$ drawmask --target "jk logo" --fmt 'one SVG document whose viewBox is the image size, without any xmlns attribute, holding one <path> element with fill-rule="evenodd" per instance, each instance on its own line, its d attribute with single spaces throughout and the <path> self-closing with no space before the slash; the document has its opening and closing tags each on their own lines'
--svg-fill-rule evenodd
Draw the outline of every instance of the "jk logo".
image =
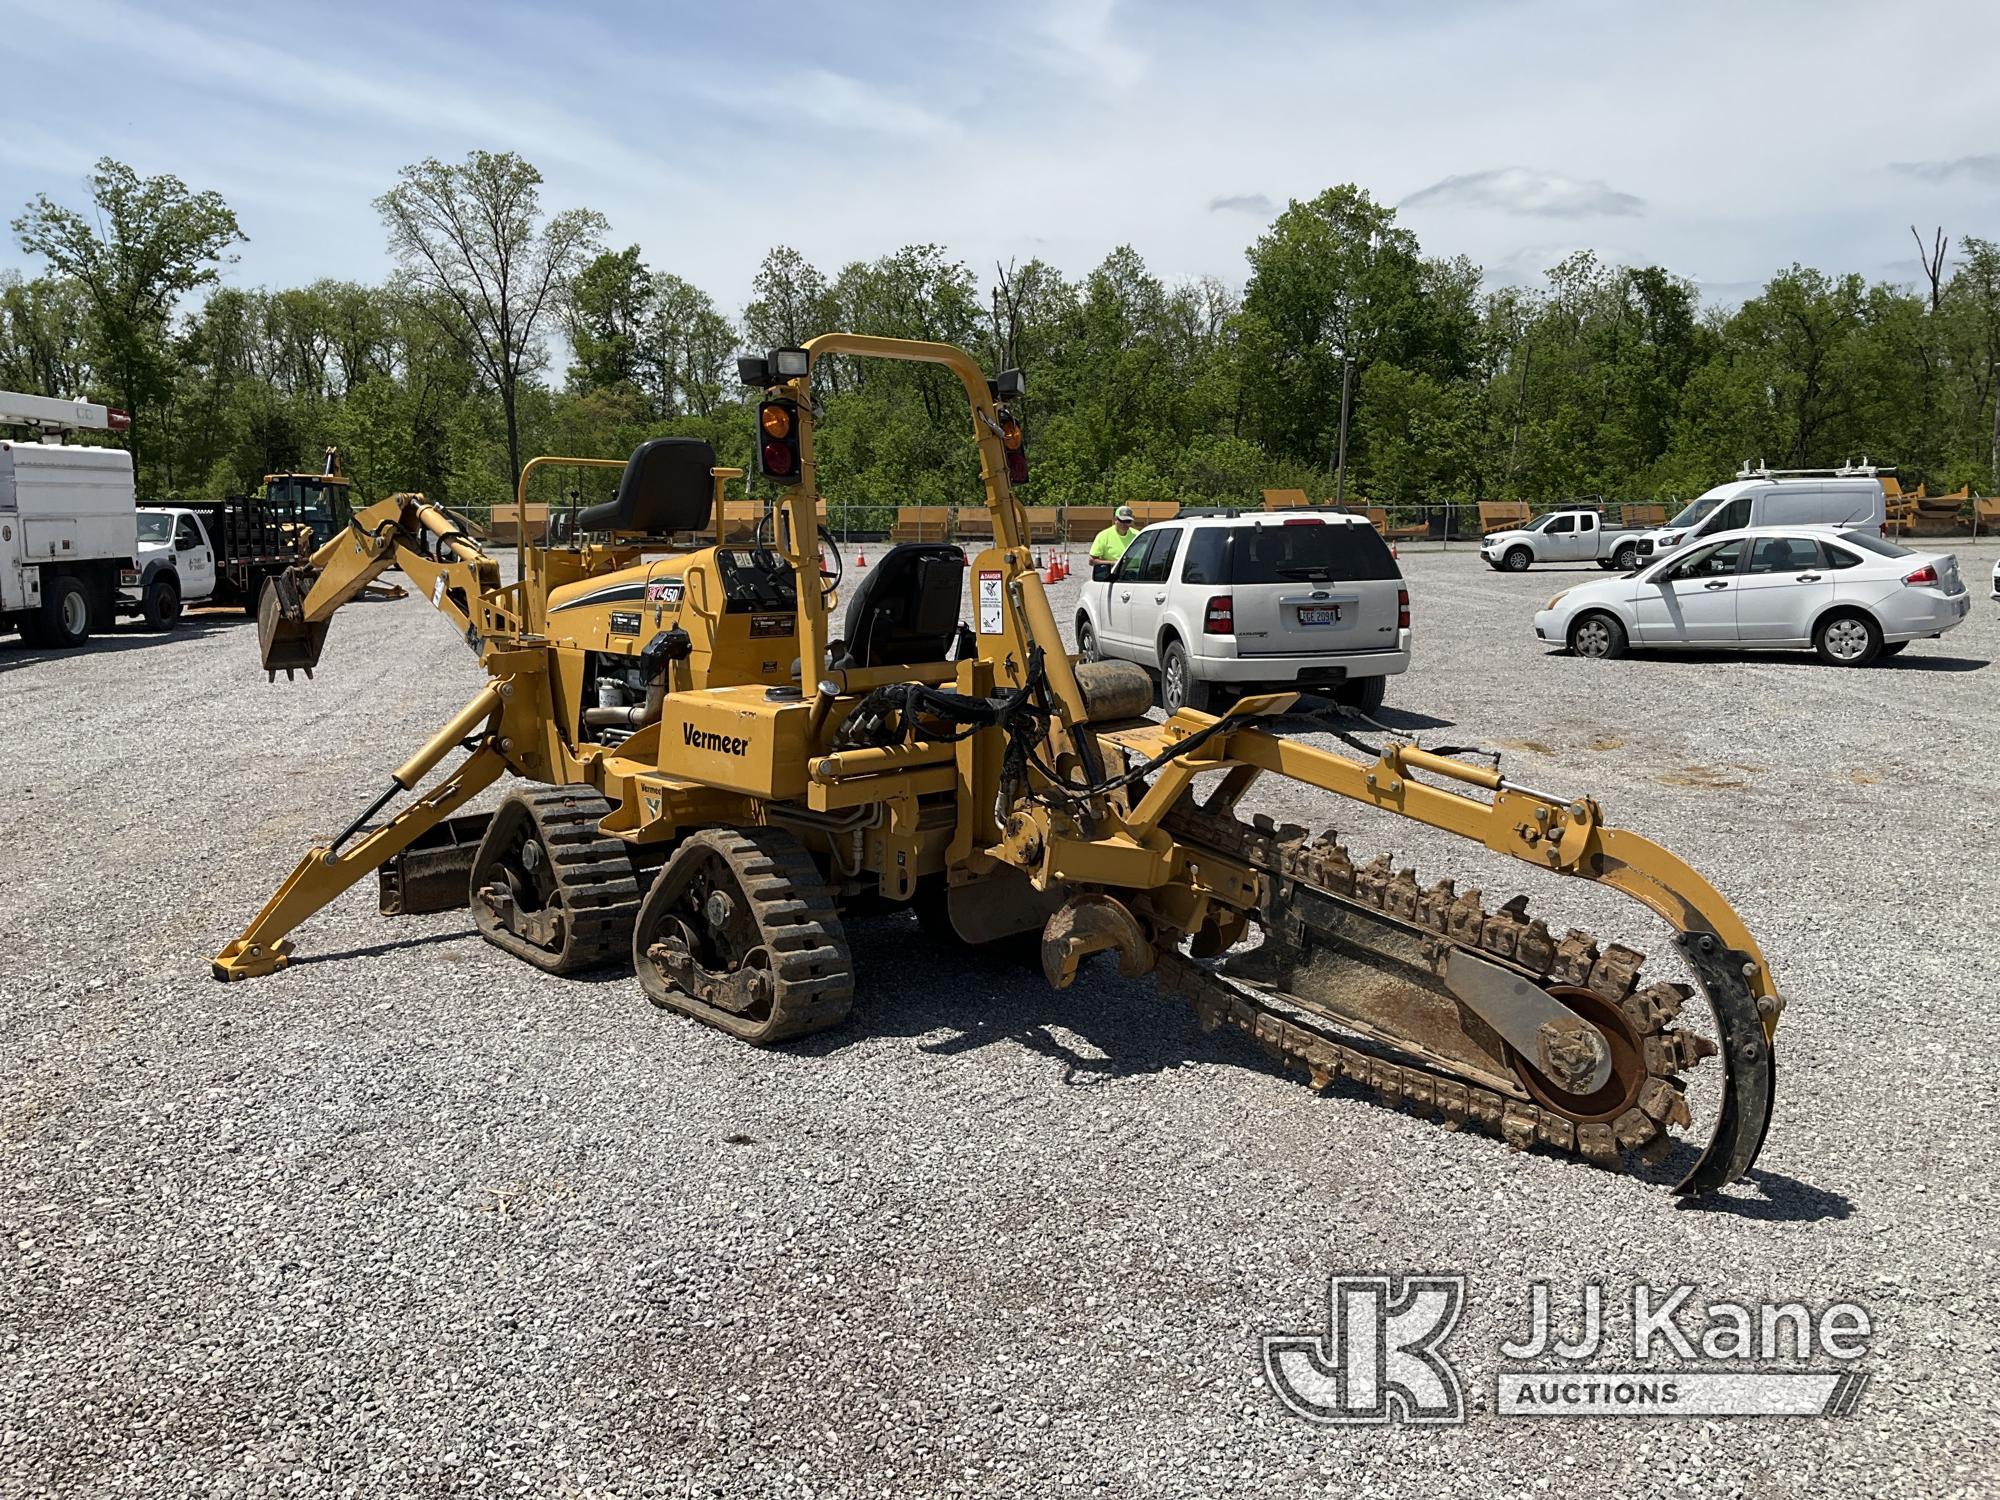
<svg viewBox="0 0 2000 1500">
<path fill-rule="evenodd" d="M 1262 1344 L 1265 1373 L 1273 1389 L 1291 1411 L 1313 1422 L 1380 1425 L 1397 1419 L 1418 1423 L 1457 1424 L 1465 1421 L 1464 1394 L 1457 1373 L 1438 1351 L 1458 1321 L 1464 1303 L 1464 1276 L 1411 1276 L 1403 1279 L 1399 1293 L 1387 1276 L 1329 1277 L 1327 1331 L 1322 1335 L 1265 1335 Z"/>
</svg>

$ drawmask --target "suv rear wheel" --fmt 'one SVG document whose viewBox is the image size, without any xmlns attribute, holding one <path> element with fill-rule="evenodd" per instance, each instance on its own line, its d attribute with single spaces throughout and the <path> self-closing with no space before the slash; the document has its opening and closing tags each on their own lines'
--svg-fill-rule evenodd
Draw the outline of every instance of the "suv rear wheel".
<svg viewBox="0 0 2000 1500">
<path fill-rule="evenodd" d="M 1340 705 L 1353 708 L 1369 716 L 1381 711 L 1386 694 L 1386 677 L 1375 676 L 1350 680 L 1342 684 L 1334 693 L 1334 701 Z"/>
<path fill-rule="evenodd" d="M 1079 614 L 1076 623 L 1076 641 L 1079 656 L 1085 661 L 1093 662 L 1100 659 L 1100 653 L 1093 628 L 1087 616 Z"/>
<path fill-rule="evenodd" d="M 1184 707 L 1206 712 L 1212 709 L 1214 699 L 1211 685 L 1195 677 L 1191 656 L 1178 638 L 1168 640 L 1161 656 L 1161 703 L 1170 715 Z"/>
</svg>

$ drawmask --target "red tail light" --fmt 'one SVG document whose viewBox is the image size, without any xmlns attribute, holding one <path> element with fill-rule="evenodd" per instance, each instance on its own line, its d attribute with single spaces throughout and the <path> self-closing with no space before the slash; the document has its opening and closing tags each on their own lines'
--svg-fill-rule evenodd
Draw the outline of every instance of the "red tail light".
<svg viewBox="0 0 2000 1500">
<path fill-rule="evenodd" d="M 1902 582 L 1906 585 L 1936 585 L 1939 581 L 1939 576 L 1934 566 L 1927 564 L 1904 576 Z"/>
<path fill-rule="evenodd" d="M 1320 525 L 1325 523 L 1318 517 L 1288 517 L 1283 520 L 1282 524 L 1289 526 L 1302 525 Z"/>
<path fill-rule="evenodd" d="M 1410 596 L 1407 589 L 1400 589 L 1398 599 L 1398 629 L 1409 629 L 1411 625 Z"/>
<path fill-rule="evenodd" d="M 1207 604 L 1204 619 L 1204 634 L 1234 634 L 1233 599 L 1231 595 L 1212 596 Z"/>
</svg>

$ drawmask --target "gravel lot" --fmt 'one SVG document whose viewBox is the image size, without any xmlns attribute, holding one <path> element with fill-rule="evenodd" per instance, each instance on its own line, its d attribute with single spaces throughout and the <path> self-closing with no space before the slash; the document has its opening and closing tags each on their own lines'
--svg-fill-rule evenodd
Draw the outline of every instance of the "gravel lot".
<svg viewBox="0 0 2000 1500">
<path fill-rule="evenodd" d="M 265 685 L 243 621 L 197 614 L 165 641 L 130 630 L 70 658 L 0 644 L 8 836 L 0 859 L 0 1494 L 23 1495 L 1501 1494 L 2000 1494 L 1992 1122 L 2000 1108 L 1991 853 L 2000 803 L 2000 607 L 1985 597 L 1993 549 L 1959 545 L 1973 620 L 1877 669 L 1843 673 L 1801 655 L 1583 663 L 1539 649 L 1526 622 L 1545 596 L 1592 571 L 1492 575 L 1468 552 L 1406 554 L 1420 636 L 1415 668 L 1390 690 L 1392 721 L 1424 737 L 1491 744 L 1525 782 L 1597 794 L 1612 820 L 1666 843 L 1710 876 L 1758 934 L 1787 993 L 1776 1122 L 1755 1181 L 1694 1209 L 1652 1184 L 1446 1130 L 1343 1091 L 1316 1097 L 1240 1037 L 1202 1034 L 1184 1007 L 1095 967 L 1072 990 L 924 944 L 907 918 L 856 926 L 857 1014 L 839 1033 L 767 1055 L 647 1006 L 630 976 L 552 981 L 481 943 L 463 914 L 385 921 L 367 883 L 303 929 L 295 969 L 245 986 L 214 985 L 206 965 L 310 843 L 341 826 L 479 681 L 475 664 L 421 600 L 351 606 L 335 624 L 318 681 Z M 1536 1277 L 1570 1321 L 1585 1281 L 1620 1306 L 1637 1280 L 1722 1296 L 1862 1301 L 1875 1316 L 1870 1389 L 1846 1420 L 1504 1420 L 1485 1409 Z M 1469 1306 L 1451 1342 L 1476 1410 L 1463 1429 L 1314 1427 L 1286 1413 L 1262 1380 L 1260 1334 L 1323 1329 L 1328 1274 L 1465 1271 Z M 1535 886 L 1458 844 L 1294 788 L 1252 802 L 1501 894 Z M 1538 910 L 1659 951 L 1665 931 L 1634 904 L 1562 888 Z"/>
</svg>

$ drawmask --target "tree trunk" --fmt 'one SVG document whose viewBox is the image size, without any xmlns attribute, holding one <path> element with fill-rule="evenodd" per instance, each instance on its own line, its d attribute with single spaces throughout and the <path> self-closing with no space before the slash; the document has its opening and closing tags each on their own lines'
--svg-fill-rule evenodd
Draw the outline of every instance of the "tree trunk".
<svg viewBox="0 0 2000 1500">
<path fill-rule="evenodd" d="M 501 393 L 510 465 L 510 487 L 508 497 L 510 503 L 518 499 L 522 466 L 519 447 L 516 396 L 516 391 L 512 382 L 502 384 Z M 526 528 L 525 514 L 515 517 L 517 527 Z"/>
</svg>

